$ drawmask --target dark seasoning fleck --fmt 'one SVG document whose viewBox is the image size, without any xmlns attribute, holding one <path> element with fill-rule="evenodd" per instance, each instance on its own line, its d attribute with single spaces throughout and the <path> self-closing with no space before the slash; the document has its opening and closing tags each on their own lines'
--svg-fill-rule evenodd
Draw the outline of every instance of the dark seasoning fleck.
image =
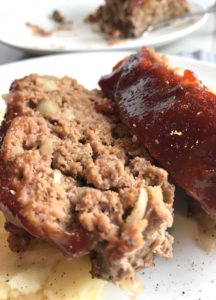
<svg viewBox="0 0 216 300">
<path fill-rule="evenodd" d="M 158 292 L 159 284 L 157 283 L 155 287 L 155 292 Z"/>
</svg>

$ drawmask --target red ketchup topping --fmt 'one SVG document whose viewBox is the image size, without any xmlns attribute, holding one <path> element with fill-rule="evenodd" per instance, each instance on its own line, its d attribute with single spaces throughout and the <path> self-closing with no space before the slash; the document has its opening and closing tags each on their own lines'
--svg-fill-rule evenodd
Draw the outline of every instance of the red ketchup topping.
<svg viewBox="0 0 216 300">
<path fill-rule="evenodd" d="M 198 200 L 208 213 L 216 214 L 216 96 L 207 90 L 191 71 L 186 70 L 183 76 L 177 74 L 167 66 L 163 58 L 158 57 L 153 50 L 143 48 L 136 54 L 129 57 L 115 67 L 112 73 L 101 78 L 99 84 L 106 96 L 114 100 L 122 120 L 128 127 L 132 134 L 135 134 L 139 140 L 150 153 L 153 158 L 160 163 L 161 166 L 167 170 L 169 174 L 176 183 L 183 188 L 193 197 Z"/>
<path fill-rule="evenodd" d="M 64 233 L 60 232 L 56 239 L 53 236 L 53 241 L 61 248 L 63 252 L 69 256 L 80 256 L 86 254 L 87 254 L 94 248 L 97 241 L 97 236 L 88 232 L 80 226 L 81 227 L 76 227 L 74 228 L 70 231 L 65 231 Z"/>
</svg>

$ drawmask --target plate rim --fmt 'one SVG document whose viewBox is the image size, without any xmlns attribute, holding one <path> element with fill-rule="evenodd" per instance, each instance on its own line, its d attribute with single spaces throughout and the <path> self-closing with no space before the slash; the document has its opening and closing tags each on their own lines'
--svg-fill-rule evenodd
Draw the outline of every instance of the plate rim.
<svg viewBox="0 0 216 300">
<path fill-rule="evenodd" d="M 84 56 L 102 56 L 107 55 L 112 56 L 116 54 L 118 55 L 122 55 L 122 57 L 132 54 L 137 52 L 139 50 L 119 50 L 114 52 L 109 51 L 93 52 L 95 51 L 89 52 L 80 52 L 72 53 L 74 52 L 64 53 L 58 53 L 47 55 L 35 57 L 28 58 L 24 58 L 20 60 L 2 64 L 0 66 L 0 72 L 2 72 L 2 69 L 7 68 L 15 67 L 24 64 L 30 64 L 33 62 L 51 60 L 60 60 L 66 58 Z M 209 62 L 204 61 L 189 57 L 185 57 L 180 55 L 167 54 L 167 53 L 160 51 L 156 51 L 160 54 L 165 56 L 170 60 L 175 60 L 181 62 L 185 62 L 190 64 L 190 62 L 193 64 L 206 66 L 211 68 L 216 69 L 216 64 Z M 112 66 L 109 67 L 112 68 Z"/>
</svg>

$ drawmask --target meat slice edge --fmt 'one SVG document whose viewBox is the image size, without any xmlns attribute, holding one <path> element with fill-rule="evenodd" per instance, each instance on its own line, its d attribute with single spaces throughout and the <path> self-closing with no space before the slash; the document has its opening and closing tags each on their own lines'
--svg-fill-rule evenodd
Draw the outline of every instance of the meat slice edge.
<svg viewBox="0 0 216 300">
<path fill-rule="evenodd" d="M 106 116 L 95 111 L 95 105 L 105 101 L 99 91 L 88 91 L 67 76 L 61 79 L 50 76 L 41 76 L 34 74 L 13 82 L 10 93 L 6 97 L 8 107 L 1 133 L 2 137 L 0 157 L 1 161 L 0 192 L 0 206 L 7 219 L 7 230 L 11 232 L 10 242 L 12 250 L 24 250 L 28 245 L 31 236 L 43 239 L 56 244 L 65 253 L 70 256 L 79 256 L 89 252 L 92 262 L 92 275 L 117 283 L 127 278 L 134 283 L 136 270 L 152 265 L 155 256 L 171 257 L 173 240 L 166 231 L 172 225 L 174 188 L 168 181 L 166 172 L 150 163 L 145 151 L 115 115 Z"/>
</svg>

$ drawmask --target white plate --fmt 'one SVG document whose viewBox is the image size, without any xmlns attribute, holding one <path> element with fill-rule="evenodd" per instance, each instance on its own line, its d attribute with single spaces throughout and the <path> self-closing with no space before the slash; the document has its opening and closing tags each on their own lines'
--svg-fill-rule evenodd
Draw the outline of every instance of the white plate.
<svg viewBox="0 0 216 300">
<path fill-rule="evenodd" d="M 172 232 L 175 238 L 174 253 L 174 258 L 168 262 L 163 259 L 157 259 L 155 268 L 145 270 L 141 277 L 145 285 L 145 291 L 138 298 L 138 300 L 177 300 L 181 299 L 188 300 L 215 300 L 216 280 L 216 253 L 214 252 L 207 254 L 197 247 L 194 240 L 194 225 L 192 221 L 186 218 L 185 202 L 182 198 L 180 208 L 176 208 L 175 224 Z M 82 84 L 89 88 L 93 88 L 97 87 L 97 82 L 101 75 L 109 73 L 114 64 L 125 56 L 125 52 L 113 53 L 107 53 L 66 54 L 32 59 L 16 63 L 5 65 L 0 67 L 0 94 L 6 93 L 10 85 L 13 80 L 32 73 L 48 74 L 60 76 L 67 75 L 74 77 Z M 216 66 L 195 61 L 176 57 L 169 57 L 172 65 L 194 70 L 195 72 L 203 82 L 211 86 L 215 85 L 216 70 Z M 104 291 L 103 300 L 128 300 L 127 295 L 110 284 L 108 284 Z"/>
<path fill-rule="evenodd" d="M 178 20 L 173 26 L 168 28 L 159 30 L 135 39 L 125 39 L 113 44 L 107 41 L 103 34 L 95 31 L 95 26 L 83 22 L 84 18 L 95 10 L 104 1 L 100 0 L 81 0 L 77 1 L 65 0 L 55 0 L 49 1 L 39 0 L 35 1 L 27 0 L 22 0 L 16 1 L 8 0 L 2 5 L 0 15 L 0 41 L 11 46 L 33 53 L 51 53 L 60 52 L 83 51 L 133 49 L 139 47 L 144 44 L 147 46 L 157 46 L 166 44 L 188 35 L 201 27 L 207 21 L 207 15 L 199 16 L 189 19 Z M 39 26 L 47 30 L 52 30 L 56 25 L 49 17 L 54 9 L 58 9 L 67 19 L 74 21 L 70 31 L 59 31 L 47 37 L 35 36 L 31 29 L 27 28 L 26 22 L 30 22 Z M 198 4 L 189 1 L 191 5 L 191 12 L 200 11 L 205 8 L 205 5 Z"/>
</svg>

